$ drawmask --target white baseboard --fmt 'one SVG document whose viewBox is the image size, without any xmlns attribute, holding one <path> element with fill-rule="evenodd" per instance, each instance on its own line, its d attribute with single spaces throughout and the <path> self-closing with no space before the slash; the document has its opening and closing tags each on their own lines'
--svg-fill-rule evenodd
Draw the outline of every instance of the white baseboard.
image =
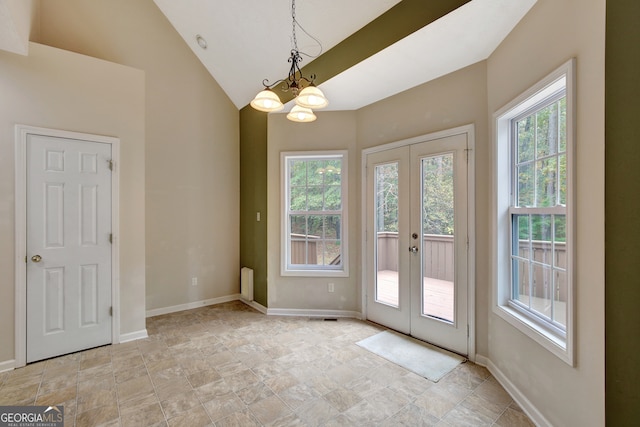
<svg viewBox="0 0 640 427">
<path fill-rule="evenodd" d="M 361 319 L 362 317 L 361 313 L 355 311 L 339 310 L 328 310 L 306 309 L 293 309 L 271 308 L 267 308 L 267 315 L 289 316 L 312 317 L 339 318 L 352 318 Z"/>
<path fill-rule="evenodd" d="M 150 317 L 182 311 L 207 306 L 238 300 L 240 299 L 240 294 L 234 294 L 232 295 L 193 302 L 184 304 L 161 308 L 149 310 L 146 311 L 146 317 Z"/>
<path fill-rule="evenodd" d="M 487 357 L 482 355 L 476 354 L 474 363 L 483 367 L 487 368 L 490 361 Z"/>
<path fill-rule="evenodd" d="M 15 360 L 8 360 L 6 361 L 0 362 L 0 372 L 3 372 L 13 370 L 15 367 Z"/>
<path fill-rule="evenodd" d="M 486 366 L 490 372 L 520 407 L 529 417 L 533 421 L 536 426 L 543 427 L 552 427 L 552 425 L 544 416 L 526 397 L 507 377 L 491 360 L 483 356 L 478 356 L 486 361 Z"/>
<path fill-rule="evenodd" d="M 268 308 L 254 301 L 248 301 L 242 298 L 240 293 L 227 296 L 178 305 L 162 308 L 154 309 L 146 311 L 146 317 L 150 317 L 182 311 L 227 302 L 239 300 L 260 312 L 267 315 L 290 316 L 312 317 L 351 318 L 362 319 L 362 315 L 360 312 L 344 310 L 327 310 L 305 309 L 296 309 Z"/>
<path fill-rule="evenodd" d="M 139 339 L 143 339 L 148 337 L 148 334 L 146 329 L 142 330 L 123 334 L 120 335 L 119 340 L 120 343 L 126 343 L 124 342 L 134 341 Z"/>
<path fill-rule="evenodd" d="M 240 298 L 240 301 L 249 306 L 264 314 L 267 314 L 268 309 L 255 301 L 249 301 L 243 298 Z"/>
</svg>

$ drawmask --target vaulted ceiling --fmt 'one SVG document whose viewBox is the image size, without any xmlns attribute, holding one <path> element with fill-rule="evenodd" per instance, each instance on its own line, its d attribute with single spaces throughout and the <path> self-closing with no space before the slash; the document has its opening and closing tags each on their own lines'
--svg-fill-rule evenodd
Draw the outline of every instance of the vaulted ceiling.
<svg viewBox="0 0 640 427">
<path fill-rule="evenodd" d="M 319 85 L 331 102 L 328 109 L 335 110 L 357 109 L 477 62 L 486 59 L 534 4 L 537 0 L 471 0 L 446 15 L 329 79 Z M 286 76 L 289 69 L 288 60 L 292 42 L 291 0 L 245 0 L 239 1 L 185 0 L 153 0 L 238 108 L 245 107 L 261 88 L 263 79 L 273 82 Z M 307 33 L 297 27 L 296 32 L 299 50 L 313 56 L 320 54 L 320 47 L 308 34 L 319 40 L 322 45 L 322 52 L 326 52 L 399 3 L 399 0 L 297 0 L 295 10 L 297 20 Z M 198 35 L 206 40 L 206 50 L 199 46 L 197 39 Z M 421 7 L 429 7 L 428 1 L 414 2 Z M 303 66 L 313 62 L 313 58 L 305 57 Z"/>
<path fill-rule="evenodd" d="M 357 109 L 487 58 L 538 0 L 459 0 L 461 6 L 377 52 L 360 59 L 334 75 L 326 76 L 318 75 L 319 86 L 330 100 L 329 110 L 348 110 Z M 262 87 L 263 78 L 273 82 L 285 77 L 289 69 L 288 59 L 292 45 L 291 0 L 250 0 L 234 1 L 212 0 L 153 0 L 237 107 L 242 109 Z M 304 29 L 296 29 L 299 50 L 313 56 L 329 51 L 379 17 L 400 6 L 412 7 L 416 13 L 441 6 L 442 0 L 296 0 L 296 19 Z M 32 3 L 24 0 L 0 0 L 0 49 L 27 55 L 29 25 L 34 9 Z M 206 50 L 198 45 L 197 35 L 206 40 Z M 304 57 L 304 65 L 313 67 L 313 57 Z M 309 34 L 321 42 L 322 50 L 316 41 Z"/>
</svg>

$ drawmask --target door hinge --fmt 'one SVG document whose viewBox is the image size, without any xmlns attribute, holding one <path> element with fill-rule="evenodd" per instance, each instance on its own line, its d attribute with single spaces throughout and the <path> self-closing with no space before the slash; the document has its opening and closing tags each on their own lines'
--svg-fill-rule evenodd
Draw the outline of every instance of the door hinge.
<svg viewBox="0 0 640 427">
<path fill-rule="evenodd" d="M 113 308 L 112 305 L 109 309 L 109 316 L 113 316 Z"/>
<path fill-rule="evenodd" d="M 468 324 L 467 327 L 467 339 L 470 335 L 470 329 Z"/>
<path fill-rule="evenodd" d="M 113 160 L 109 159 L 111 160 L 108 160 L 108 166 L 111 171 L 115 170 L 114 169 L 114 164 Z"/>
<path fill-rule="evenodd" d="M 25 257 L 25 263 L 29 262 L 28 261 L 26 254 Z"/>
<path fill-rule="evenodd" d="M 109 243 L 111 243 L 112 245 L 113 241 L 113 235 L 111 232 L 109 235 Z"/>
</svg>

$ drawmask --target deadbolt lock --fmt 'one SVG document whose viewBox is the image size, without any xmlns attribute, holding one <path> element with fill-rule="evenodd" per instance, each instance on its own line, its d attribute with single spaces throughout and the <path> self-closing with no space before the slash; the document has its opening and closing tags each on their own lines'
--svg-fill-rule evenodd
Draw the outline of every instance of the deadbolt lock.
<svg viewBox="0 0 640 427">
<path fill-rule="evenodd" d="M 418 237 L 418 234 L 417 233 L 413 233 L 412 236 L 412 237 L 415 241 Z"/>
</svg>

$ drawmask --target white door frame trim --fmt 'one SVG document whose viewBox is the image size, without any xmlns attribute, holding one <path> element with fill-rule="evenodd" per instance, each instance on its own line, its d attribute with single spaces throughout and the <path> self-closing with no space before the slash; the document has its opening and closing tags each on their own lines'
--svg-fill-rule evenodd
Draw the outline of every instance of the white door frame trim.
<svg viewBox="0 0 640 427">
<path fill-rule="evenodd" d="M 15 330 L 14 367 L 21 367 L 26 365 L 26 314 L 27 310 L 26 291 L 26 255 L 27 170 L 26 147 L 28 135 L 36 135 L 110 144 L 112 149 L 111 153 L 114 164 L 111 182 L 112 228 L 113 237 L 111 254 L 112 258 L 112 280 L 111 284 L 113 313 L 112 320 L 112 343 L 118 343 L 120 339 L 120 308 L 119 291 L 120 277 L 119 254 L 119 175 L 120 139 L 113 137 L 96 135 L 17 124 L 15 128 L 15 217 L 14 221 L 15 243 Z"/>
<path fill-rule="evenodd" d="M 468 186 L 467 205 L 468 236 L 469 240 L 468 251 L 468 292 L 467 296 L 468 312 L 468 359 L 475 363 L 476 357 L 476 351 L 475 338 L 476 334 L 475 303 L 476 298 L 475 275 L 476 266 L 475 261 L 475 238 L 476 234 L 475 223 L 475 128 L 474 123 L 454 128 L 393 142 L 362 150 L 361 163 L 361 253 L 366 255 L 367 233 L 366 215 L 367 201 L 366 193 L 367 177 L 367 156 L 373 153 L 457 135 L 466 133 L 468 144 L 467 181 Z M 362 318 L 367 319 L 367 261 L 366 256 L 362 256 L 362 275 L 361 290 Z"/>
</svg>

